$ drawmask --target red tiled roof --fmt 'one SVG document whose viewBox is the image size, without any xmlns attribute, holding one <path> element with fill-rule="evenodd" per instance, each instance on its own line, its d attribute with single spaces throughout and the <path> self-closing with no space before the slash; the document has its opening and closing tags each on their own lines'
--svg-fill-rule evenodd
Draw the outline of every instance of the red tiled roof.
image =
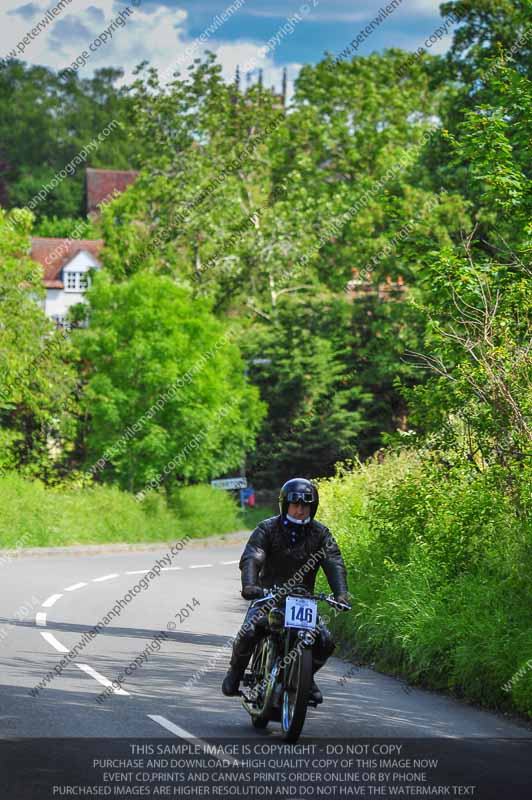
<svg viewBox="0 0 532 800">
<path fill-rule="evenodd" d="M 61 279 L 61 269 L 79 252 L 83 250 L 88 252 L 97 259 L 104 244 L 103 240 L 86 239 L 74 240 L 55 238 L 33 237 L 30 253 L 31 258 L 42 265 L 44 269 L 43 284 L 46 288 L 64 288 Z"/>
<path fill-rule="evenodd" d="M 109 170 L 86 168 L 86 192 L 87 214 L 98 211 L 98 206 L 115 192 L 122 193 L 136 178 L 139 172 L 133 171 Z"/>
</svg>

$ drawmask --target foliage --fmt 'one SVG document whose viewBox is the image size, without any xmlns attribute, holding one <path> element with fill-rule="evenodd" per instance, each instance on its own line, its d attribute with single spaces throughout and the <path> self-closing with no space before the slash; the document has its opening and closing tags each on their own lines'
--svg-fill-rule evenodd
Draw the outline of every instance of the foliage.
<svg viewBox="0 0 532 800">
<path fill-rule="evenodd" d="M 332 75 L 326 64 L 302 70 L 292 110 L 286 115 L 270 92 L 253 86 L 245 92 L 221 82 L 220 69 L 211 58 L 194 66 L 187 77 L 178 76 L 167 90 L 161 87 L 153 70 L 136 83 L 135 138 L 144 145 L 143 170 L 138 180 L 104 210 L 105 264 L 117 281 L 146 268 L 190 283 L 196 296 L 212 298 L 217 313 L 256 315 L 247 352 L 252 359 L 266 347 L 275 366 L 249 375 L 258 381 L 270 410 L 249 468 L 259 480 L 277 484 L 285 472 L 297 466 L 305 473 L 331 474 L 335 460 L 351 456 L 357 450 L 366 455 L 380 445 L 381 433 L 404 424 L 405 407 L 393 384 L 400 374 L 409 384 L 418 377 L 399 360 L 407 343 L 412 346 L 420 341 L 422 317 L 407 304 L 383 303 L 376 295 L 353 304 L 350 324 L 344 289 L 356 264 L 370 283 L 400 273 L 414 285 L 421 254 L 438 242 L 448 246 L 468 219 L 462 200 L 450 193 L 444 197 L 424 188 L 428 177 L 415 165 L 439 95 L 428 95 L 429 78 L 418 68 L 401 84 L 390 80 L 402 57 L 397 51 L 339 66 L 339 75 Z M 313 386 L 304 386 L 307 369 L 294 379 L 299 387 L 288 400 L 281 395 L 291 384 L 277 370 L 290 355 L 282 341 L 284 335 L 305 340 L 307 327 L 317 341 L 307 343 L 306 360 L 315 360 Z M 332 290 L 338 294 L 333 306 L 346 308 L 340 315 L 327 304 L 311 324 L 306 310 L 313 297 L 327 296 Z M 413 154 L 406 167 L 376 192 L 375 187 L 409 147 Z M 397 236 L 408 222 L 411 242 L 397 245 Z M 343 223 L 341 214 L 362 202 L 361 210 Z M 320 232 L 334 226 L 323 242 Z M 328 100 L 334 94 L 334 111 Z"/>
<path fill-rule="evenodd" d="M 38 301 L 43 297 L 42 280 L 42 268 L 28 258 L 32 213 L 18 209 L 9 214 L 0 209 L 0 350 L 2 357 L 2 377 L 0 396 L 0 468 L 18 468 L 25 474 L 37 474 L 51 478 L 65 468 L 75 434 L 74 416 L 77 409 L 77 382 L 74 351 L 67 337 L 55 329 L 43 312 Z"/>
<path fill-rule="evenodd" d="M 38 237 L 55 238 L 95 239 L 100 238 L 100 232 L 97 225 L 92 220 L 81 218 L 63 217 L 59 218 L 55 214 L 52 218 L 43 215 L 33 227 L 33 235 Z"/>
<path fill-rule="evenodd" d="M 105 273 L 98 275 L 90 292 L 90 327 L 77 333 L 77 340 L 87 371 L 87 383 L 83 399 L 85 418 L 82 433 L 86 441 L 87 467 L 104 458 L 102 477 L 116 480 L 131 491 L 140 491 L 151 479 L 167 487 L 177 480 L 184 482 L 207 480 L 238 466 L 244 451 L 252 448 L 256 429 L 263 414 L 263 407 L 257 398 L 258 391 L 245 383 L 242 362 L 231 332 L 212 315 L 205 303 L 192 299 L 188 290 L 175 284 L 169 277 L 143 272 L 120 284 L 113 284 Z M 165 469 L 172 461 L 175 465 L 165 473 Z M 136 425 L 133 435 L 124 435 Z"/>
<path fill-rule="evenodd" d="M 449 55 L 447 59 L 465 83 L 469 85 L 473 93 L 478 92 L 484 75 L 495 65 L 508 58 L 520 73 L 532 80 L 532 37 L 525 37 L 532 27 L 532 10 L 528 0 L 483 0 L 481 4 L 476 0 L 451 0 L 443 3 L 440 10 L 442 15 L 453 13 L 460 17 L 463 24 L 455 31 Z"/>
<path fill-rule="evenodd" d="M 331 527 L 346 561 L 354 611 L 333 619 L 332 626 L 345 642 L 354 642 L 357 656 L 377 663 L 379 668 L 398 673 L 423 686 L 449 690 L 468 699 L 498 707 L 518 709 L 532 715 L 532 684 L 527 669 L 523 678 L 512 683 L 510 693 L 504 688 L 529 657 L 532 644 L 529 621 L 532 608 L 528 578 L 532 564 L 532 528 L 530 518 L 523 520 L 516 513 L 500 485 L 497 467 L 481 475 L 469 466 L 450 469 L 432 459 L 406 452 L 389 455 L 381 465 L 374 462 L 341 470 L 335 478 L 320 481 L 320 519 Z M 519 486 L 523 502 L 530 504 L 531 461 L 521 475 Z M 320 578 L 320 588 L 325 588 L 324 578 Z"/>
<path fill-rule="evenodd" d="M 163 496 L 156 496 L 157 502 L 137 502 L 129 493 L 121 491 L 116 487 L 94 485 L 80 489 L 69 482 L 55 489 L 46 488 L 39 480 L 26 480 L 12 473 L 0 478 L 0 539 L 2 548 L 13 549 L 32 547 L 47 547 L 118 542 L 135 543 L 174 541 L 187 535 L 191 537 L 206 536 L 233 532 L 241 527 L 234 502 L 232 506 L 223 492 L 213 495 L 210 487 L 186 487 L 181 490 L 183 500 L 178 513 L 167 506 Z M 205 498 L 206 491 L 209 498 L 210 519 L 207 526 L 205 511 L 195 505 L 194 499 Z M 195 496 L 191 502 L 190 492 Z"/>
<path fill-rule="evenodd" d="M 80 80 L 77 75 L 66 72 L 57 74 L 42 66 L 31 66 L 18 61 L 9 61 L 0 71 L 0 103 L 3 111 L 0 122 L 0 161 L 3 189 L 9 208 L 26 205 L 94 139 L 96 147 L 91 149 L 73 174 L 59 180 L 58 185 L 50 188 L 43 202 L 37 202 L 34 208 L 37 216 L 79 217 L 85 213 L 85 170 L 86 166 L 126 169 L 135 167 L 135 144 L 128 140 L 126 133 L 130 110 L 127 87 L 119 89 L 114 85 L 123 74 L 122 70 L 108 68 L 97 70 L 92 78 Z M 98 135 L 114 120 L 121 123 L 99 141 Z"/>
<path fill-rule="evenodd" d="M 239 517 L 239 508 L 232 493 L 203 484 L 197 484 L 192 486 L 174 487 L 169 496 L 169 507 L 180 521 L 180 526 L 187 520 L 187 531 L 193 536 L 212 536 L 214 519 L 216 532 L 234 532 L 243 527 Z"/>
<path fill-rule="evenodd" d="M 424 353 L 417 355 L 438 376 L 409 394 L 415 420 L 445 447 L 483 468 L 486 464 L 497 463 L 507 466 L 509 484 L 514 481 L 513 464 L 531 450 L 532 441 L 532 269 L 530 239 L 532 215 L 532 177 L 527 166 L 531 151 L 532 131 L 531 106 L 532 84 L 511 70 L 502 70 L 502 78 L 498 78 L 499 105 L 489 111 L 483 107 L 466 114 L 459 139 L 453 138 L 453 146 L 460 159 L 467 159 L 472 179 L 480 195 L 487 199 L 501 226 L 494 233 L 490 254 L 479 242 L 475 230 L 461 245 L 434 252 L 422 274 L 424 312 L 428 319 Z M 501 229 L 507 233 L 508 238 L 500 234 Z"/>
<path fill-rule="evenodd" d="M 296 474 L 309 477 L 332 472 L 335 462 L 349 456 L 357 446 L 359 435 L 364 427 L 364 410 L 372 398 L 357 384 L 356 376 L 349 374 L 343 361 L 341 333 L 335 343 L 334 326 L 349 327 L 349 305 L 335 298 L 311 298 L 307 301 L 286 297 L 279 304 L 269 322 L 256 322 L 249 329 L 244 345 L 249 374 L 254 384 L 260 386 L 262 398 L 268 403 L 269 413 L 260 433 L 258 444 L 249 464 L 250 473 L 259 485 L 274 485 Z"/>
</svg>

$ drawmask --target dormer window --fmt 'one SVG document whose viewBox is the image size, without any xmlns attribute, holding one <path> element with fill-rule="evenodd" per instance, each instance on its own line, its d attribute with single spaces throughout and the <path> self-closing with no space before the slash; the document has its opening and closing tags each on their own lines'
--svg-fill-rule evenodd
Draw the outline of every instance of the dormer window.
<svg viewBox="0 0 532 800">
<path fill-rule="evenodd" d="M 70 271 L 65 273 L 65 282 L 64 280 L 65 291 L 78 291 L 78 292 L 86 290 L 90 285 L 90 279 L 88 273 L 84 272 L 74 272 Z"/>
</svg>

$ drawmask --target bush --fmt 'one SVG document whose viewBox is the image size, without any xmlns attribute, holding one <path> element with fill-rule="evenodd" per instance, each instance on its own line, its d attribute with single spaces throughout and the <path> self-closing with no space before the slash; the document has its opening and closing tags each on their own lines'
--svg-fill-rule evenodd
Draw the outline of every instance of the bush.
<svg viewBox="0 0 532 800">
<path fill-rule="evenodd" d="M 320 519 L 330 526 L 340 545 L 346 563 L 354 612 L 333 618 L 332 627 L 343 642 L 355 643 L 358 656 L 375 661 L 377 665 L 428 687 L 450 690 L 462 697 L 491 706 L 513 708 L 532 715 L 532 670 L 526 661 L 532 658 L 532 596 L 529 579 L 532 562 L 532 527 L 528 516 L 519 516 L 502 487 L 498 467 L 479 474 L 466 464 L 450 469 L 409 451 L 387 457 L 383 464 L 371 463 L 341 471 L 333 478 L 320 482 Z M 527 472 L 522 468 L 515 491 L 523 497 L 529 492 Z M 320 587 L 327 588 L 321 576 Z"/>
<path fill-rule="evenodd" d="M 170 499 L 170 506 L 176 515 L 180 526 L 191 536 L 207 536 L 211 533 L 214 525 L 217 533 L 224 533 L 236 531 L 242 529 L 242 522 L 238 514 L 239 509 L 232 494 L 205 484 L 199 484 L 180 488 L 172 492 Z"/>
<path fill-rule="evenodd" d="M 239 530 L 243 526 L 238 518 L 234 502 L 225 493 L 203 486 L 188 487 L 179 493 L 179 511 L 167 508 L 164 497 L 151 492 L 141 504 L 133 496 L 116 488 L 96 485 L 85 489 L 63 486 L 56 489 L 47 489 L 41 482 L 26 480 L 13 473 L 0 479 L 0 547 L 7 548 L 57 546 L 119 542 L 127 543 L 174 540 L 185 536 L 205 536 Z"/>
</svg>

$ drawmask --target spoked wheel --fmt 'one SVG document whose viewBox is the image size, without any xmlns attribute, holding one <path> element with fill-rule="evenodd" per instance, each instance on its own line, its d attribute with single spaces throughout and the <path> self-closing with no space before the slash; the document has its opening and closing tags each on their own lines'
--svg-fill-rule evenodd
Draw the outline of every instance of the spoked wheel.
<svg viewBox="0 0 532 800">
<path fill-rule="evenodd" d="M 267 640 L 263 639 L 256 648 L 252 663 L 252 670 L 256 678 L 255 686 L 252 688 L 252 692 L 258 689 L 257 697 L 256 710 L 251 716 L 252 725 L 256 729 L 264 729 L 268 726 L 269 719 L 267 711 L 264 706 L 265 694 L 265 679 L 267 678 L 268 654 Z"/>
<path fill-rule="evenodd" d="M 284 741 L 296 741 L 302 730 L 306 715 L 308 699 L 312 683 L 312 652 L 310 648 L 302 648 L 290 666 L 287 681 L 287 686 L 283 694 L 281 721 Z"/>
</svg>

